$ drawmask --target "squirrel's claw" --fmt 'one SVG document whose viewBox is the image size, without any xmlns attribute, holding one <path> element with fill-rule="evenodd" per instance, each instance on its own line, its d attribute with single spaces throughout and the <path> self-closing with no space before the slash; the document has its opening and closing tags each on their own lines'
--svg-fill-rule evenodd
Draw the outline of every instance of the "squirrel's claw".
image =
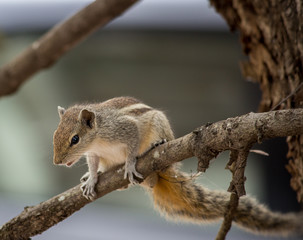
<svg viewBox="0 0 303 240">
<path fill-rule="evenodd" d="M 97 196 L 97 195 L 94 189 L 97 182 L 98 178 L 92 178 L 89 176 L 85 182 L 81 185 L 81 189 L 83 193 L 83 196 L 89 200 L 94 200 Z M 85 175 L 86 178 L 87 177 L 86 174 L 80 179 L 83 179 Z"/>
<path fill-rule="evenodd" d="M 138 178 L 143 179 L 143 175 L 138 172 L 137 171 L 135 168 L 136 162 L 136 158 L 134 161 L 130 161 L 130 162 L 127 161 L 125 165 L 125 170 L 124 177 L 126 180 L 127 176 L 131 184 L 136 185 L 134 184 L 139 184 L 139 181 L 134 178 L 134 176 Z"/>
<path fill-rule="evenodd" d="M 169 141 L 166 140 L 168 139 L 162 139 L 160 140 L 159 140 L 155 142 L 152 143 L 150 147 L 151 148 L 149 148 L 144 152 L 142 154 L 141 153 L 139 157 L 145 156 L 147 153 L 159 146 Z"/>
<path fill-rule="evenodd" d="M 169 141 L 166 140 L 168 139 L 162 139 L 156 142 L 152 143 L 152 146 L 150 150 L 155 148 Z"/>
</svg>

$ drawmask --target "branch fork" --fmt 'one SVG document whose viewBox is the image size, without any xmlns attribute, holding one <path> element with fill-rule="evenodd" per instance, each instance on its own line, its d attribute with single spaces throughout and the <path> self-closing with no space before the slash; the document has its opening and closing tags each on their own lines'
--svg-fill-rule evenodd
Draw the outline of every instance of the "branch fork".
<svg viewBox="0 0 303 240">
<path fill-rule="evenodd" d="M 293 109 L 273 112 L 259 113 L 252 113 L 203 126 L 184 136 L 161 145 L 152 150 L 138 160 L 137 169 L 145 177 L 156 171 L 160 171 L 172 164 L 190 157 L 197 156 L 201 169 L 205 171 L 209 165 L 209 161 L 223 151 L 231 150 L 230 159 L 227 166 L 232 172 L 233 176 L 230 186 L 231 196 L 230 206 L 225 213 L 224 220 L 221 228 L 223 229 L 219 239 L 224 239 L 229 228 L 230 228 L 234 214 L 237 208 L 239 197 L 245 194 L 244 184 L 245 180 L 244 171 L 249 150 L 252 145 L 258 141 L 258 131 L 256 128 L 256 121 L 261 121 L 264 125 L 262 129 L 262 139 L 279 137 L 303 134 L 303 109 Z M 0 240 L 21 239 L 27 239 L 32 236 L 39 234 L 68 217 L 92 201 L 83 198 L 80 184 L 60 194 L 33 207 L 28 207 L 19 215 L 0 227 Z M 122 164 L 106 172 L 99 175 L 98 183 L 96 187 L 97 199 L 117 189 L 122 188 L 128 184 L 128 180 L 124 178 L 124 174 L 121 170 Z"/>
</svg>

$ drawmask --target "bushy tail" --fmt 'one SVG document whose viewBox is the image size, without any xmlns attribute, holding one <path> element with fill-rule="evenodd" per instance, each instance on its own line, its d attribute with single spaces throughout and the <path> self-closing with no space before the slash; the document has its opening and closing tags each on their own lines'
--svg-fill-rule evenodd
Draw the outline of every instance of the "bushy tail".
<svg viewBox="0 0 303 240">
<path fill-rule="evenodd" d="M 156 208 L 168 219 L 178 221 L 183 220 L 198 223 L 214 222 L 222 219 L 230 198 L 229 192 L 208 190 L 200 185 L 193 183 L 189 176 L 172 167 L 160 173 L 158 182 L 153 188 L 153 197 Z M 233 221 L 240 227 L 251 232 L 262 234 L 285 236 L 292 235 L 303 235 L 303 215 L 291 213 L 287 214 L 276 213 L 271 211 L 263 205 L 258 203 L 255 199 L 247 196 L 240 198 L 238 208 Z"/>
</svg>

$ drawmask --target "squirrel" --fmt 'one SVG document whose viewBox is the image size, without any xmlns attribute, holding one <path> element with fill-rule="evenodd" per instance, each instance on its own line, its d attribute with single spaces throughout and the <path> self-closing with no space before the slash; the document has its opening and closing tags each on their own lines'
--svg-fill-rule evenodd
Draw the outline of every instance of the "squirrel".
<svg viewBox="0 0 303 240">
<path fill-rule="evenodd" d="M 125 178 L 129 178 L 131 184 L 137 183 L 136 178 L 142 178 L 141 174 L 135 168 L 137 159 L 157 143 L 174 139 L 174 135 L 168 120 L 163 112 L 153 108 L 132 97 L 117 97 L 100 103 L 76 105 L 66 109 L 58 107 L 60 122 L 53 136 L 54 154 L 53 163 L 70 167 L 78 161 L 83 155 L 87 158 L 88 172 L 81 178 L 83 195 L 91 200 L 97 196 L 94 189 L 98 179 L 98 172 L 103 172 L 119 164 L 125 164 Z M 154 205 L 166 218 L 177 221 L 182 220 L 199 224 L 218 221 L 223 218 L 230 199 L 229 192 L 210 190 L 193 182 L 191 177 L 179 170 L 179 162 L 159 172 L 152 174 L 145 179 L 141 185 L 149 191 L 153 197 Z M 292 213 L 284 214 L 272 211 L 249 196 L 239 198 L 239 204 L 233 219 L 238 226 L 248 231 L 258 234 L 285 236 L 303 234 L 303 215 Z"/>
</svg>

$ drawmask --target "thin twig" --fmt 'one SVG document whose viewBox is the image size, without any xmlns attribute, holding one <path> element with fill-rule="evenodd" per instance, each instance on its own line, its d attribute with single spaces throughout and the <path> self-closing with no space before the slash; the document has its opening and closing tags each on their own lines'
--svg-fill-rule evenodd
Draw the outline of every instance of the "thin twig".
<svg viewBox="0 0 303 240">
<path fill-rule="evenodd" d="M 287 101 L 290 97 L 294 96 L 297 92 L 303 85 L 303 80 L 290 94 L 283 99 L 276 105 L 269 110 L 272 111 L 273 111 L 277 109 L 283 102 Z"/>
<path fill-rule="evenodd" d="M 41 69 L 50 67 L 52 65 L 65 53 L 89 35 L 112 20 L 120 15 L 138 0 L 96 0 L 62 23 L 57 25 L 54 27 L 38 40 L 33 43 L 15 59 L 3 66 L 0 70 L 0 96 L 8 95 L 16 91 L 22 83 L 26 81 L 29 77 Z"/>
<path fill-rule="evenodd" d="M 216 240 L 224 240 L 232 225 L 232 222 L 238 206 L 239 201 L 239 197 L 236 192 L 232 192 L 230 196 L 230 200 L 228 205 L 226 209 L 226 211 L 224 215 L 224 219 L 222 223 L 219 231 L 216 237 Z"/>
<path fill-rule="evenodd" d="M 244 172 L 249 151 L 249 147 L 247 147 L 243 150 L 231 150 L 230 159 L 226 167 L 228 169 L 232 172 L 232 180 L 229 187 L 228 191 L 231 192 L 230 200 L 228 205 L 224 214 L 224 219 L 222 223 L 219 231 L 217 235 L 216 240 L 221 240 L 225 239 L 227 234 L 231 227 L 233 219 L 237 209 L 239 201 L 239 196 L 245 195 L 245 189 L 244 185 L 245 179 Z"/>
<path fill-rule="evenodd" d="M 247 161 L 247 159 L 249 152 L 249 148 L 251 147 L 248 147 L 244 150 L 239 151 L 238 157 L 235 163 L 235 166 L 233 172 L 233 176 L 232 178 L 233 188 L 228 190 L 231 192 L 233 192 L 235 191 L 239 197 L 246 195 L 245 185 L 244 184 L 246 180 L 245 174 L 244 174 Z"/>
</svg>

